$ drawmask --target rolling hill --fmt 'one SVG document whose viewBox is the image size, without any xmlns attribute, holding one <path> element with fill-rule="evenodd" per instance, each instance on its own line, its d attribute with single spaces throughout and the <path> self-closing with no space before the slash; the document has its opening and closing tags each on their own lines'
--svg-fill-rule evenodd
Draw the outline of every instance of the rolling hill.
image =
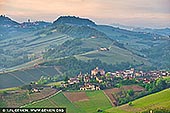
<svg viewBox="0 0 170 113">
<path fill-rule="evenodd" d="M 33 81 L 38 81 L 41 77 L 42 76 L 47 77 L 58 76 L 60 75 L 58 71 L 55 67 L 36 67 L 38 68 L 34 68 L 18 70 L 6 73 L 1 73 L 0 76 L 0 89 L 8 88 L 13 87 L 17 87 L 22 86 L 27 84 L 31 84 L 29 83 Z"/>
<path fill-rule="evenodd" d="M 169 56 L 167 55 L 169 52 L 169 39 L 156 39 L 162 35 L 160 35 L 149 33 L 137 32 L 125 30 L 104 25 L 97 25 L 89 19 L 85 19 L 77 17 L 71 16 L 66 16 L 60 17 L 52 23 L 47 23 L 42 21 L 18 23 L 6 16 L 1 16 L 0 31 L 1 36 L 0 45 L 0 67 L 1 77 L 4 75 L 8 76 L 12 73 L 4 73 L 4 72 L 17 70 L 17 68 L 20 72 L 21 67 L 26 69 L 27 66 L 32 67 L 36 64 L 51 61 L 55 61 L 64 58 L 70 57 L 74 57 L 78 59 L 86 62 L 89 60 L 98 59 L 103 63 L 115 65 L 122 64 L 129 64 L 128 68 L 129 67 L 134 66 L 141 69 L 145 68 L 150 69 L 151 66 L 155 69 L 170 69 L 169 64 Z M 3 33 L 8 34 L 5 32 L 11 32 L 6 37 Z M 20 73 L 16 76 L 26 76 Z M 12 77 L 13 82 L 18 79 Z M 158 54 L 162 47 L 163 49 L 160 54 Z M 21 81 L 17 84 L 22 84 Z M 152 51 L 152 53 L 148 52 Z"/>
<path fill-rule="evenodd" d="M 130 106 L 127 104 L 117 107 L 114 107 L 110 109 L 106 110 L 106 112 L 111 113 L 117 113 L 117 112 L 121 113 L 125 113 L 140 112 L 150 112 L 148 111 L 153 110 L 153 112 L 157 110 L 157 111 L 162 110 L 162 112 L 160 113 L 162 113 L 164 109 L 164 112 L 169 113 L 170 111 L 170 100 L 169 93 L 170 95 L 170 90 L 168 87 L 168 89 L 161 91 L 157 93 L 151 94 L 142 98 L 138 99 L 134 101 L 132 101 L 132 105 Z"/>
<path fill-rule="evenodd" d="M 75 25 L 88 26 L 96 26 L 95 22 L 93 22 L 93 21 L 89 19 L 81 18 L 73 16 L 62 16 L 58 18 L 58 19 L 53 22 L 53 24 L 71 24 Z"/>
<path fill-rule="evenodd" d="M 68 92 L 70 94 L 66 94 L 67 92 L 64 92 L 58 93 L 52 97 L 38 102 L 31 103 L 27 105 L 23 106 L 26 108 L 36 107 L 34 108 L 42 107 L 46 108 L 51 107 L 66 107 L 68 113 L 96 113 L 98 109 L 102 109 L 104 110 L 112 107 L 109 101 L 105 95 L 104 95 L 103 91 L 87 91 L 82 93 L 78 92 L 74 93 L 75 92 Z M 80 95 L 78 96 L 82 96 L 82 98 L 73 102 L 69 99 L 72 99 L 68 96 L 70 95 L 74 95 L 75 98 L 76 94 L 77 96 L 78 97 L 77 93 L 78 94 Z M 84 101 L 84 98 L 88 98 L 86 99 Z"/>
<path fill-rule="evenodd" d="M 132 105 L 125 104 L 120 106 L 114 107 L 113 108 L 111 104 L 108 99 L 108 98 L 103 91 L 79 91 L 59 92 L 54 95 L 50 97 L 36 102 L 36 101 L 25 105 L 21 107 L 29 108 L 34 107 L 34 108 L 38 108 L 42 107 L 44 108 L 57 107 L 66 107 L 68 113 L 97 113 L 98 110 L 100 110 L 104 113 L 130 113 L 141 112 L 143 113 L 148 112 L 151 110 L 154 112 L 161 110 L 161 113 L 164 111 L 164 112 L 169 113 L 170 111 L 170 99 L 169 97 L 170 91 L 169 89 L 165 89 L 165 90 L 140 98 L 136 100 L 132 101 Z"/>
<path fill-rule="evenodd" d="M 63 56 L 65 55 L 62 53 L 67 53 L 67 56 L 77 55 L 75 56 L 79 59 L 84 60 L 93 58 L 94 59 L 98 59 L 102 60 L 107 63 L 114 63 L 129 62 L 133 64 L 135 60 L 135 64 L 143 64 L 147 65 L 153 63 L 147 60 L 150 57 L 140 50 L 144 49 L 148 49 L 152 46 L 154 46 L 157 44 L 164 43 L 167 41 L 158 40 L 154 40 L 155 37 L 159 37 L 160 35 L 153 34 L 149 33 L 137 32 L 125 30 L 104 25 L 97 25 L 92 21 L 90 19 L 86 19 L 72 16 L 64 16 L 60 17 L 51 24 L 43 21 L 31 22 L 18 23 L 7 17 L 1 16 L 2 21 L 1 22 L 1 31 L 5 30 L 10 31 L 11 35 L 6 37 L 1 33 L 2 40 L 0 40 L 0 44 L 1 50 L 0 52 L 1 56 L 0 61 L 0 66 L 1 70 L 7 68 L 23 64 L 34 60 L 41 57 L 46 56 L 45 58 L 53 58 Z M 77 38 L 81 40 L 81 44 L 77 45 L 74 44 L 64 48 L 61 47 L 66 45 L 70 39 L 74 43 Z M 104 52 L 95 52 L 101 48 L 110 48 L 110 51 Z M 56 50 L 56 48 L 60 48 L 64 50 Z M 50 50 L 54 51 L 50 54 Z M 53 54 L 55 56 L 49 56 Z"/>
</svg>

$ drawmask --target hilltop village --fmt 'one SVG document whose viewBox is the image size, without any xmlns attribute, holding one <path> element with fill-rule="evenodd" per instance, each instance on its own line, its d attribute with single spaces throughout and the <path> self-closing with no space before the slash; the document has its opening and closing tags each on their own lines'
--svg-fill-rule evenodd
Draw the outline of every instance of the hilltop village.
<svg viewBox="0 0 170 113">
<path fill-rule="evenodd" d="M 115 87 L 121 87 L 121 85 L 128 85 L 141 83 L 142 84 L 146 83 L 150 83 L 157 80 L 157 79 L 162 78 L 168 76 L 170 76 L 170 72 L 168 71 L 148 71 L 150 72 L 137 71 L 133 68 L 132 68 L 128 70 L 112 72 L 105 72 L 105 70 L 101 69 L 100 70 L 97 66 L 95 69 L 91 70 L 91 73 L 89 74 L 82 74 L 81 72 L 75 77 L 66 79 L 65 81 L 66 82 L 61 84 L 61 88 L 64 90 L 101 90 L 110 88 Z"/>
</svg>

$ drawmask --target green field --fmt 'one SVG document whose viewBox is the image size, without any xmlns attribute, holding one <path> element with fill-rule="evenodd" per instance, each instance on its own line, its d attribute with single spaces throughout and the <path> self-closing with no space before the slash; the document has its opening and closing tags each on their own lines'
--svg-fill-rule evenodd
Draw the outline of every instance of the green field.
<svg viewBox="0 0 170 113">
<path fill-rule="evenodd" d="M 103 92 L 102 90 L 98 91 L 92 91 L 86 92 L 86 94 L 89 98 L 89 100 L 87 101 L 82 101 L 73 103 L 80 108 L 78 109 L 80 109 L 86 112 L 87 113 L 93 113 L 97 112 L 98 109 L 105 110 L 112 107 L 111 104 L 104 93 Z"/>
<path fill-rule="evenodd" d="M 144 63 L 146 65 L 150 65 L 150 64 L 146 59 L 134 54 L 130 51 L 126 49 L 122 48 L 119 47 L 114 45 L 114 42 L 109 41 L 111 40 L 103 39 L 91 39 L 87 38 L 89 39 L 82 39 L 82 44 L 81 46 L 82 48 L 88 46 L 86 47 L 94 49 L 94 51 L 87 52 L 82 54 L 79 54 L 75 55 L 76 58 L 81 60 L 98 59 L 109 64 L 114 64 L 124 62 L 130 62 L 132 64 L 140 64 Z M 98 50 L 102 47 L 110 48 L 109 51 L 100 51 Z"/>
<path fill-rule="evenodd" d="M 18 87 L 13 87 L 11 88 L 1 89 L 0 92 L 0 94 L 4 92 L 5 91 L 13 91 L 21 89 Z"/>
<path fill-rule="evenodd" d="M 146 96 L 142 98 L 136 100 L 132 102 L 132 106 L 130 106 L 127 104 L 117 107 L 114 107 L 110 109 L 106 110 L 107 112 L 112 113 L 126 113 L 130 112 L 128 113 L 135 112 L 141 112 L 149 110 L 158 109 L 163 109 L 161 108 L 165 109 L 170 110 L 170 90 L 168 87 L 168 89 L 161 91 L 157 93 Z"/>
<path fill-rule="evenodd" d="M 157 93 L 146 96 L 141 98 L 134 101 L 132 101 L 132 105 L 125 104 L 117 107 L 112 107 L 112 106 L 105 94 L 104 94 L 102 90 L 98 91 L 85 91 L 85 93 L 88 98 L 87 100 L 71 101 L 68 97 L 68 96 L 63 93 L 65 92 L 59 92 L 55 94 L 54 95 L 41 100 L 30 103 L 23 106 L 21 107 L 30 108 L 44 108 L 59 107 L 63 107 L 67 108 L 67 113 L 97 113 L 97 109 L 98 111 L 99 109 L 103 111 L 103 113 L 128 113 L 143 112 L 151 110 L 157 110 L 159 109 L 170 110 L 170 88 L 166 89 Z M 71 94 L 68 95 L 72 94 L 72 90 L 71 92 L 66 92 Z M 5 103 L 1 102 L 0 104 L 2 105 Z"/>
<path fill-rule="evenodd" d="M 101 59 L 100 60 L 109 64 L 112 63 L 110 64 L 114 64 L 124 62 L 129 62 L 133 64 L 141 64 L 143 63 L 147 65 L 151 65 L 150 64 L 145 58 L 138 57 L 140 56 L 135 55 L 130 52 L 126 50 L 124 50 L 115 46 L 111 46 L 113 47 L 108 51 L 98 51 L 88 52 L 84 54 L 74 56 L 77 58 L 81 60 L 97 59 Z"/>
<path fill-rule="evenodd" d="M 34 108 L 42 108 L 40 107 L 44 108 L 57 107 L 66 107 L 68 112 L 69 113 L 84 113 L 73 104 L 65 97 L 63 93 L 58 93 L 60 94 L 57 94 L 54 96 L 48 99 L 45 99 L 45 100 L 33 103 L 23 107 L 29 108 L 33 107 Z"/>
<path fill-rule="evenodd" d="M 60 86 L 62 82 L 63 82 L 65 81 L 61 81 L 57 82 L 53 82 L 45 85 L 48 86 Z"/>
<path fill-rule="evenodd" d="M 108 109 L 112 107 L 109 101 L 105 95 L 104 95 L 103 91 L 87 91 L 86 94 L 88 96 L 89 100 L 85 101 L 81 101 L 72 103 L 66 98 L 68 97 L 65 97 L 63 93 L 56 94 L 56 95 L 48 99 L 46 99 L 42 101 L 37 102 L 28 104 L 27 106 L 23 106 L 27 108 L 34 107 L 44 107 L 42 108 L 47 107 L 66 107 L 68 112 L 69 113 L 96 113 L 97 109 L 101 109 L 104 110 Z"/>
</svg>

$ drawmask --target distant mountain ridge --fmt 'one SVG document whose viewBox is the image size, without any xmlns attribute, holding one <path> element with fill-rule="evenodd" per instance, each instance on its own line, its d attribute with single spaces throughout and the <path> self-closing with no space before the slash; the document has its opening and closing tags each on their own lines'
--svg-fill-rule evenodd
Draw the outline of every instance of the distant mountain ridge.
<svg viewBox="0 0 170 113">
<path fill-rule="evenodd" d="M 8 25 L 9 26 L 20 25 L 18 22 L 14 21 L 8 17 L 4 16 L 6 15 L 1 15 L 0 18 L 0 25 Z"/>
<path fill-rule="evenodd" d="M 53 23 L 43 21 L 29 22 L 31 21 L 20 23 L 19 23 L 4 15 L 1 15 L 0 18 L 0 26 L 3 27 L 10 28 L 11 27 L 20 28 L 24 28 L 37 27 L 38 28 L 45 27 L 52 24 Z"/>
<path fill-rule="evenodd" d="M 150 28 L 136 27 L 123 25 L 119 24 L 113 24 L 115 23 L 111 24 L 111 26 L 118 28 L 127 30 L 137 32 L 142 32 L 156 34 L 166 36 L 170 36 L 170 27 L 164 28 Z"/>
<path fill-rule="evenodd" d="M 170 28 L 164 28 L 158 29 L 144 28 L 135 28 L 134 31 L 139 31 L 144 32 L 157 34 L 166 36 L 170 36 Z"/>
<path fill-rule="evenodd" d="M 54 20 L 53 24 L 71 24 L 76 25 L 91 26 L 96 26 L 95 22 L 91 21 L 91 20 L 78 17 L 72 16 L 63 16 L 59 17 L 55 22 Z"/>
</svg>

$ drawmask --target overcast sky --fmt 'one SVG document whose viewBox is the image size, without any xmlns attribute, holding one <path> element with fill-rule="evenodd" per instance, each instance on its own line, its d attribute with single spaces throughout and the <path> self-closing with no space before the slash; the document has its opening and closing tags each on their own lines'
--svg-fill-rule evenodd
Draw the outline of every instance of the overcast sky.
<svg viewBox="0 0 170 113">
<path fill-rule="evenodd" d="M 30 19 L 33 21 L 37 20 L 54 21 L 58 16 L 63 15 L 72 15 L 89 18 L 93 20 L 99 24 L 106 24 L 117 23 L 125 25 L 135 26 L 146 27 L 170 27 L 170 0 L 0 0 L 0 14 L 4 14 L 20 22 L 27 21 L 25 20 Z"/>
</svg>

